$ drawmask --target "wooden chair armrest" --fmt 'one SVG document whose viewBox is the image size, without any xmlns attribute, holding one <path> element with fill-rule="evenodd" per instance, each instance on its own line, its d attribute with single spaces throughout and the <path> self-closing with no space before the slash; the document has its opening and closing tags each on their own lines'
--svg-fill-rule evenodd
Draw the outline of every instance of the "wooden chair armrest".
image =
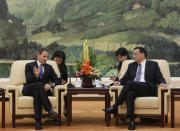
<svg viewBox="0 0 180 131">
<path fill-rule="evenodd" d="M 109 93 L 112 97 L 113 101 L 113 105 L 114 104 L 118 97 L 118 96 L 120 93 L 123 87 L 124 86 L 113 86 L 109 87 Z"/>
</svg>

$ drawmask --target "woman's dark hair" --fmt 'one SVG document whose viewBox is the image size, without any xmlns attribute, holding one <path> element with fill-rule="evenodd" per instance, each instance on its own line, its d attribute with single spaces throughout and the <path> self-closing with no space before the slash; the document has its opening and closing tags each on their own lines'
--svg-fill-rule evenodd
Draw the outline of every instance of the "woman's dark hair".
<svg viewBox="0 0 180 131">
<path fill-rule="evenodd" d="M 127 48 L 122 48 L 124 47 L 120 48 L 116 51 L 116 56 L 120 55 L 121 56 L 127 56 L 127 59 L 130 59 L 128 52 L 126 49 Z M 121 70 L 122 62 L 119 62 L 118 68 L 118 72 Z"/>
<path fill-rule="evenodd" d="M 62 64 L 65 65 L 65 63 L 66 57 L 64 52 L 62 51 L 56 51 L 53 53 L 52 60 L 56 57 L 61 58 L 63 59 Z"/>
<path fill-rule="evenodd" d="M 120 48 L 116 51 L 116 56 L 120 55 L 121 56 L 127 56 L 128 59 L 130 59 L 128 52 L 126 49 L 127 48 L 122 48 L 124 47 Z"/>
<path fill-rule="evenodd" d="M 62 51 L 56 51 L 53 53 L 52 60 L 56 57 L 61 58 L 63 59 L 62 63 L 59 65 L 61 76 L 62 79 L 66 81 L 68 81 L 68 74 L 67 67 L 65 62 L 66 58 L 65 53 Z"/>
</svg>

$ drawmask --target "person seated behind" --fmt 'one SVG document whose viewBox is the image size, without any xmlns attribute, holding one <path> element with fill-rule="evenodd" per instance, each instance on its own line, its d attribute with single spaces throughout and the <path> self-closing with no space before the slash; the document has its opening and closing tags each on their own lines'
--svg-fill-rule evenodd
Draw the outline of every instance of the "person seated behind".
<svg viewBox="0 0 180 131">
<path fill-rule="evenodd" d="M 146 60 L 146 52 L 145 48 L 141 47 L 136 47 L 133 52 L 134 62 L 130 64 L 129 65 L 127 70 L 125 74 L 122 79 L 121 79 L 117 82 L 116 82 L 113 84 L 117 86 L 120 85 L 124 85 L 124 86 L 117 100 L 114 105 L 103 110 L 110 113 L 112 113 L 117 114 L 118 110 L 118 106 L 123 104 L 124 101 L 126 101 L 127 109 L 127 115 L 130 119 L 129 128 L 127 129 L 132 130 L 134 130 L 136 128 L 134 118 L 135 120 L 134 113 L 134 101 L 136 98 L 137 97 L 152 96 L 156 96 L 157 94 L 157 84 L 159 84 L 159 86 L 166 86 L 166 82 L 164 78 L 163 77 L 157 62 Z"/>
<path fill-rule="evenodd" d="M 119 62 L 118 69 L 118 76 L 114 76 L 110 78 L 110 80 L 117 81 L 119 80 L 119 73 L 121 69 L 122 63 L 126 60 L 130 59 L 128 52 L 126 49 L 127 48 L 121 47 L 123 48 L 119 48 L 116 52 L 117 53 L 115 53 L 117 58 Z"/>
<path fill-rule="evenodd" d="M 65 53 L 62 51 L 56 51 L 53 53 L 52 60 L 56 62 L 59 69 L 62 80 L 62 84 L 61 82 L 62 85 L 66 84 L 68 80 L 68 76 L 67 67 L 65 61 L 66 60 Z"/>
<path fill-rule="evenodd" d="M 63 85 L 67 83 L 68 81 L 68 74 L 67 67 L 65 62 L 66 58 L 65 53 L 62 51 L 57 50 L 57 51 L 54 52 L 52 56 L 52 60 L 56 62 L 59 70 L 60 71 L 60 75 L 62 79 L 62 83 L 61 84 Z M 64 113 L 62 113 L 66 116 L 64 117 L 67 117 L 67 109 L 66 105 L 67 107 L 66 95 L 64 98 L 65 105 L 64 106 Z M 52 120 L 55 121 L 56 121 L 56 119 Z"/>
<path fill-rule="evenodd" d="M 54 88 L 56 85 L 60 85 L 61 83 L 61 78 L 58 78 L 54 70 L 51 65 L 47 64 L 46 62 L 48 58 L 49 54 L 47 49 L 41 48 L 43 49 L 39 49 L 37 55 L 37 60 L 33 61 L 35 62 L 27 63 L 25 67 L 25 72 L 26 82 L 23 87 L 22 94 L 25 96 L 33 96 L 34 100 L 34 108 L 36 124 L 35 130 L 40 130 L 42 129 L 41 124 L 42 107 L 43 105 L 44 109 L 48 112 L 50 118 L 55 118 L 57 117 L 57 113 L 52 110 L 52 106 L 50 101 L 48 97 L 48 95 L 52 95 L 52 93 L 50 90 L 50 88 Z M 50 85 L 49 81 L 53 82 Z"/>
</svg>

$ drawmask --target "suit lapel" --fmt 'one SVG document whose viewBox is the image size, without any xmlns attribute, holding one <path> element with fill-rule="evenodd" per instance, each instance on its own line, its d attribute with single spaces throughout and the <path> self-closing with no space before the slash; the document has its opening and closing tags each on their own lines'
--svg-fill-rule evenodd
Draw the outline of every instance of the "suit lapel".
<svg viewBox="0 0 180 131">
<path fill-rule="evenodd" d="M 37 69 L 38 68 L 37 59 L 34 63 L 34 67 L 35 65 Z"/>
<path fill-rule="evenodd" d="M 133 80 L 135 79 L 138 66 L 138 63 L 136 61 L 133 68 L 134 68 L 134 69 L 132 73 L 132 75 L 133 77 L 132 76 Z"/>
<path fill-rule="evenodd" d="M 148 72 L 149 68 L 149 63 L 146 59 L 145 70 L 145 78 L 144 78 L 146 82 L 147 80 L 147 75 L 149 71 Z"/>
<path fill-rule="evenodd" d="M 44 67 L 44 71 L 42 79 L 44 78 L 47 72 L 47 67 L 45 63 Z"/>
</svg>

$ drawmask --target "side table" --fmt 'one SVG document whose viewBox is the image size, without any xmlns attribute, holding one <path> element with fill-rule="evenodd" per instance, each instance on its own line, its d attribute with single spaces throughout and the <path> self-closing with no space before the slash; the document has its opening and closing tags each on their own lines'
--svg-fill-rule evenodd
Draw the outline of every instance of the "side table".
<svg viewBox="0 0 180 131">
<path fill-rule="evenodd" d="M 68 117 L 67 115 L 68 125 L 69 126 L 71 125 L 72 117 L 72 95 L 85 94 L 95 94 L 104 95 L 105 97 L 105 108 L 109 107 L 110 105 L 110 100 L 109 89 L 107 88 L 68 88 L 67 99 L 67 107 L 68 107 L 67 111 Z M 106 125 L 109 126 L 110 118 L 110 114 L 107 112 L 105 112 L 105 117 Z"/>
<path fill-rule="evenodd" d="M 174 128 L 175 127 L 174 120 L 174 109 L 175 111 L 174 106 L 174 102 L 176 101 L 180 101 L 180 96 L 178 98 L 177 95 L 180 95 L 180 91 L 180 87 L 175 87 L 177 88 L 171 88 L 171 128 Z"/>
</svg>

